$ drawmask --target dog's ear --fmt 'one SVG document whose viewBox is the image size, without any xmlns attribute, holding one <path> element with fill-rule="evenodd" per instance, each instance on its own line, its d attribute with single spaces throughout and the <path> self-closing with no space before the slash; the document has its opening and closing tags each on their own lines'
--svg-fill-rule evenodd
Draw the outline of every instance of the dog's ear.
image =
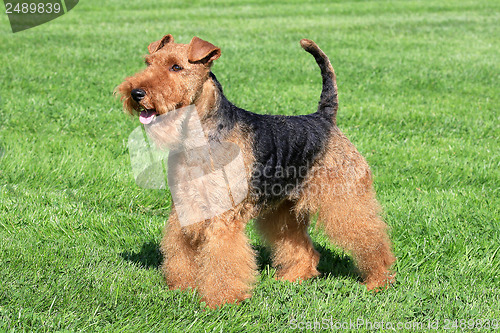
<svg viewBox="0 0 500 333">
<path fill-rule="evenodd" d="M 188 60 L 191 62 L 198 62 L 203 63 L 210 66 L 212 62 L 220 57 L 221 53 L 220 49 L 212 44 L 199 38 L 195 36 L 191 41 L 189 45 L 188 54 Z"/>
<path fill-rule="evenodd" d="M 174 39 L 172 35 L 171 34 L 167 34 L 169 35 L 166 35 L 161 39 L 152 43 L 148 46 L 148 50 L 150 54 L 151 54 L 157 51 L 162 48 L 165 44 L 174 42 Z"/>
</svg>

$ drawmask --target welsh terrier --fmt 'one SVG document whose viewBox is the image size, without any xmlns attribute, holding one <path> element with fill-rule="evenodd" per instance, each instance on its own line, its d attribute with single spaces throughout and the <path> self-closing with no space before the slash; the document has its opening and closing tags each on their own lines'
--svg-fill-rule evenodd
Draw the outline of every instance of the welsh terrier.
<svg viewBox="0 0 500 333">
<path fill-rule="evenodd" d="M 292 116 L 255 114 L 233 105 L 224 95 L 221 85 L 211 70 L 212 63 L 221 56 L 221 49 L 197 37 L 193 38 L 189 44 L 176 44 L 170 34 L 148 46 L 149 54 L 145 58 L 147 68 L 134 76 L 126 78 L 117 88 L 127 112 L 132 115 L 139 115 L 141 122 L 149 127 L 162 116 L 193 105 L 202 130 L 199 139 L 210 147 L 218 146 L 218 155 L 234 155 L 223 143 L 230 143 L 242 158 L 242 164 L 232 176 L 224 175 L 225 185 L 234 177 L 245 179 L 246 193 L 237 200 L 233 189 L 223 186 L 205 193 L 213 203 L 221 198 L 223 190 L 232 191 L 230 207 L 209 215 L 197 214 L 199 197 L 189 188 L 182 192 L 183 200 L 174 201 L 161 244 L 161 251 L 164 257 L 162 267 L 169 289 L 193 288 L 198 291 L 208 306 L 212 308 L 249 298 L 257 274 L 256 253 L 245 233 L 246 222 L 254 218 L 258 230 L 272 250 L 272 262 L 277 271 L 276 278 L 290 281 L 305 280 L 319 275 L 317 268 L 319 257 L 307 232 L 311 215 L 317 214 L 317 224 L 333 242 L 351 254 L 368 290 L 388 287 L 395 280 L 390 268 L 394 261 L 386 225 L 382 220 L 372 184 L 372 174 L 366 161 L 336 125 L 338 102 L 336 77 L 328 57 L 313 41 L 305 39 L 299 41 L 303 49 L 313 55 L 321 71 L 323 87 L 317 111 L 308 115 Z M 187 121 L 185 117 L 175 116 L 170 120 L 171 124 L 156 133 L 156 140 L 161 141 L 162 134 L 177 136 L 177 141 L 182 145 L 181 129 Z M 169 160 L 169 188 L 176 177 L 185 177 L 185 170 L 197 162 L 197 158 L 189 162 L 187 155 L 173 163 Z M 196 222 L 183 223 L 182 219 L 189 215 L 191 205 Z M 171 176 L 171 163 L 182 167 L 174 168 Z M 183 215 L 181 219 L 179 205 L 182 205 Z"/>
</svg>

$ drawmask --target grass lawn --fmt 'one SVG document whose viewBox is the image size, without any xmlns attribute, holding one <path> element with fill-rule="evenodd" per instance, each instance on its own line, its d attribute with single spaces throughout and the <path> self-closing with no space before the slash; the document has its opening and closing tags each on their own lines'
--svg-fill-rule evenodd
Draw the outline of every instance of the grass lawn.
<svg viewBox="0 0 500 333">
<path fill-rule="evenodd" d="M 291 0 L 274 4 L 259 0 L 246 4 L 234 0 L 206 2 L 85 0 L 63 17 L 32 29 L 12 35 L 7 16 L 0 15 L 0 237 L 0 331 L 253 332 L 276 332 L 324 325 L 360 324 L 359 329 L 368 330 L 382 322 L 411 325 L 438 325 L 438 329 L 500 325 L 500 158 L 499 154 L 500 2 L 484 0 L 428 1 L 329 1 L 305 3 Z M 223 55 L 212 68 L 234 104 L 259 113 L 304 114 L 315 111 L 321 88 L 321 77 L 313 58 L 299 47 L 300 38 L 312 38 L 330 57 L 337 73 L 340 98 L 338 125 L 370 163 L 396 254 L 397 284 L 391 289 L 374 295 L 358 284 L 349 256 L 327 242 L 323 234 L 312 229 L 312 237 L 322 256 L 319 267 L 323 277 L 299 284 L 275 282 L 267 253 L 250 223 L 248 231 L 259 254 L 260 274 L 252 299 L 238 306 L 230 305 L 218 310 L 204 310 L 195 293 L 168 291 L 158 267 L 161 261 L 158 249 L 162 229 L 172 204 L 167 191 L 140 189 L 133 180 L 126 140 L 139 121 L 123 115 L 121 104 L 111 93 L 124 77 L 142 68 L 147 45 L 170 32 L 178 42 L 188 43 L 194 34 L 219 46 Z"/>
</svg>

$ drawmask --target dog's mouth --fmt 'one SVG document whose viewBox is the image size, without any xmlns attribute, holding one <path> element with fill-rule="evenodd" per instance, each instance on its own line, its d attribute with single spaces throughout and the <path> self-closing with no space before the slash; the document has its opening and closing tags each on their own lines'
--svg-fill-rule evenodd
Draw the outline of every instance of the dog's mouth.
<svg viewBox="0 0 500 333">
<path fill-rule="evenodd" d="M 147 109 L 141 111 L 139 117 L 140 122 L 145 125 L 149 124 L 155 119 L 158 114 L 156 110 L 154 109 Z"/>
</svg>

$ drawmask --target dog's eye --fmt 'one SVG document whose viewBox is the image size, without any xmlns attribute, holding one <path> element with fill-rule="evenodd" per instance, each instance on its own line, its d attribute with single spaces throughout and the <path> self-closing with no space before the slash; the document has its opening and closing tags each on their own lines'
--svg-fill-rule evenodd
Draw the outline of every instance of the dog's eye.
<svg viewBox="0 0 500 333">
<path fill-rule="evenodd" d="M 182 67 L 176 64 L 175 64 L 171 67 L 171 71 L 175 71 L 176 72 L 182 70 Z"/>
<path fill-rule="evenodd" d="M 148 62 L 147 58 L 144 62 L 147 66 L 150 66 L 151 64 L 149 60 Z"/>
</svg>

